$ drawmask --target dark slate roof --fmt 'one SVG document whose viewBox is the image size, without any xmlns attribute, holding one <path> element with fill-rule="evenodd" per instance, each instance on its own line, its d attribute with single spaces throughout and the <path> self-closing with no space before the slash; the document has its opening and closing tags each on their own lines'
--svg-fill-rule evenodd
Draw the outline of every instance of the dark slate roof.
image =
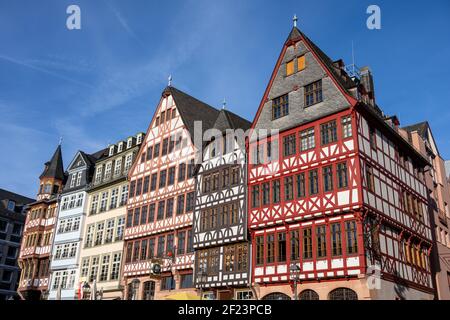
<svg viewBox="0 0 450 320">
<path fill-rule="evenodd" d="M 219 111 L 213 107 L 177 89 L 172 86 L 167 86 L 163 93 L 163 94 L 170 93 L 174 100 L 181 117 L 186 127 L 190 134 L 192 140 L 194 137 L 194 121 L 202 121 L 202 127 L 203 131 L 212 128 L 218 115 Z"/>
<path fill-rule="evenodd" d="M 220 110 L 215 122 L 214 127 L 216 129 L 221 130 L 219 131 L 224 131 L 227 129 L 241 129 L 245 131 L 249 129 L 251 126 L 251 122 L 225 109 L 221 109 L 223 110 Z"/>
<path fill-rule="evenodd" d="M 416 131 L 417 131 L 420 136 L 425 139 L 427 139 L 427 136 L 429 125 L 427 121 L 423 121 L 425 122 L 422 122 L 408 126 L 403 127 L 404 130 L 410 133 Z"/>
<path fill-rule="evenodd" d="M 50 161 L 45 163 L 45 168 L 39 178 L 41 179 L 44 178 L 53 178 L 58 179 L 63 181 L 65 177 L 64 173 L 63 164 L 62 154 L 61 149 L 61 145 L 58 145 L 58 146 L 53 155 Z"/>
<path fill-rule="evenodd" d="M 331 59 L 312 41 L 302 32 L 296 27 L 293 27 L 290 33 L 286 42 L 297 40 L 300 38 L 304 40 L 319 58 L 326 67 L 333 75 L 343 89 L 347 91 L 351 88 L 357 87 L 357 84 L 351 79 L 347 73 L 339 68 L 337 68 Z"/>
<path fill-rule="evenodd" d="M 21 205 L 22 205 L 34 202 L 35 200 L 6 190 L 0 188 L 0 200 L 12 200 L 16 202 L 16 204 Z"/>
</svg>

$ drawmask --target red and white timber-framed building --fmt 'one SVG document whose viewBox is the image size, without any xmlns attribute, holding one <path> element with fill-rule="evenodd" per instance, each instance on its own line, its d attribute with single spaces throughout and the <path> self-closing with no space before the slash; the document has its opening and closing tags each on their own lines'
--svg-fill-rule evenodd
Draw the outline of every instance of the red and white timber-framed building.
<svg viewBox="0 0 450 320">
<path fill-rule="evenodd" d="M 66 178 L 64 171 L 60 144 L 55 151 L 50 161 L 45 164 L 44 170 L 40 176 L 40 184 L 38 194 L 35 202 L 29 204 L 22 240 L 19 258 L 19 265 L 21 269 L 21 274 L 18 289 L 19 294 L 26 300 L 35 300 L 46 299 L 49 287 L 49 272 L 51 253 L 58 208 L 58 198 L 62 191 Z"/>
<path fill-rule="evenodd" d="M 143 300 L 162 299 L 176 292 L 185 292 L 189 294 L 197 294 L 193 281 L 194 257 L 192 227 L 195 198 L 195 158 L 198 152 L 194 142 L 194 121 L 202 121 L 203 131 L 213 126 L 218 114 L 218 110 L 169 85 L 163 92 L 137 158 L 129 173 L 130 189 L 127 210 L 124 251 L 123 280 L 125 287 L 125 298 Z M 153 266 L 162 266 L 159 273 Z"/>
<path fill-rule="evenodd" d="M 333 61 L 295 26 L 284 45 L 252 125 L 253 133 L 248 142 L 248 220 L 252 243 L 252 281 L 258 299 L 291 299 L 297 282 L 298 299 L 431 299 L 433 295 L 429 262 L 431 239 L 429 219 L 426 214 L 427 196 L 422 173 L 428 163 L 398 132 L 396 118 L 386 118 L 375 103 L 372 75 L 366 67 L 352 77 L 347 74 L 342 60 Z M 279 134 L 272 134 L 267 137 L 256 138 L 260 129 L 279 130 Z"/>
</svg>

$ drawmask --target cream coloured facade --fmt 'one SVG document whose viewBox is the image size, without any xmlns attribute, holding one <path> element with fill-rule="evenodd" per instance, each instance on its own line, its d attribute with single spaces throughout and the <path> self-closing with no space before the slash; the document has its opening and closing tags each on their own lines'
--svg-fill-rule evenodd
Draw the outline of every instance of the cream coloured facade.
<svg viewBox="0 0 450 320">
<path fill-rule="evenodd" d="M 123 288 L 121 284 L 121 274 L 123 254 L 123 240 L 125 224 L 126 206 L 128 195 L 128 185 L 127 176 L 144 138 L 144 133 L 140 133 L 135 136 L 129 137 L 126 141 L 122 141 L 108 147 L 108 156 L 102 159 L 96 163 L 92 182 L 88 189 L 88 211 L 83 230 L 83 239 L 80 259 L 79 282 L 79 290 L 83 293 L 83 286 L 89 285 L 91 295 L 93 291 L 95 281 L 97 299 L 123 299 Z M 89 298 L 85 294 L 84 299 Z"/>
</svg>

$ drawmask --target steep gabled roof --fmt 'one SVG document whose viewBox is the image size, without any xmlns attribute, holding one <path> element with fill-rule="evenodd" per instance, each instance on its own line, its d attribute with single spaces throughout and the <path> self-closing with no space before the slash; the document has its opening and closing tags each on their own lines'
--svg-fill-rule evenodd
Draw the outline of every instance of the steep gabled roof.
<svg viewBox="0 0 450 320">
<path fill-rule="evenodd" d="M 58 179 L 63 181 L 65 177 L 64 175 L 63 162 L 61 149 L 61 145 L 58 145 L 58 146 L 53 155 L 50 161 L 46 162 L 44 171 L 42 173 L 39 178 L 41 179 L 44 178 L 53 178 Z"/>
<path fill-rule="evenodd" d="M 221 131 L 225 131 L 227 129 L 241 129 L 245 131 L 249 129 L 251 125 L 251 122 L 225 109 L 221 109 L 223 110 L 220 110 L 218 115 L 214 124 L 214 128 Z"/>
<path fill-rule="evenodd" d="M 203 131 L 212 128 L 218 115 L 219 111 L 213 107 L 191 96 L 172 86 L 167 86 L 163 93 L 164 94 L 170 93 L 174 100 L 177 107 L 179 113 L 186 127 L 190 134 L 193 140 L 194 134 L 194 121 L 202 121 L 202 127 Z"/>
<path fill-rule="evenodd" d="M 3 189 L 0 188 L 0 200 L 11 200 L 15 201 L 17 205 L 23 205 L 34 202 L 36 200 L 27 197 L 25 196 L 20 195 L 16 193 L 11 192 L 7 190 Z"/>
<path fill-rule="evenodd" d="M 404 130 L 410 133 L 416 131 L 417 131 L 420 136 L 424 139 L 427 139 L 427 133 L 429 126 L 428 122 L 426 121 L 403 127 Z"/>
</svg>

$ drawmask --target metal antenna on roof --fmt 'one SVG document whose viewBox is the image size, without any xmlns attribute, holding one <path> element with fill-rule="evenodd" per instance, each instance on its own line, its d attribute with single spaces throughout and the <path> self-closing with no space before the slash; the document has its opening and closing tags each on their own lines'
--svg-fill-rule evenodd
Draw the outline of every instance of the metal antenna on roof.
<svg viewBox="0 0 450 320">
<path fill-rule="evenodd" d="M 226 108 L 226 104 L 227 104 L 226 100 L 224 97 L 222 105 L 222 109 L 225 109 Z"/>
<path fill-rule="evenodd" d="M 168 86 L 171 86 L 172 84 L 172 77 L 173 76 L 169 75 L 168 80 Z"/>
<path fill-rule="evenodd" d="M 294 14 L 293 21 L 294 28 L 295 27 L 297 27 L 297 23 L 298 19 L 296 15 L 297 14 Z"/>
<path fill-rule="evenodd" d="M 352 62 L 353 74 L 355 74 L 355 62 L 354 47 L 354 42 L 352 39 Z"/>
</svg>

